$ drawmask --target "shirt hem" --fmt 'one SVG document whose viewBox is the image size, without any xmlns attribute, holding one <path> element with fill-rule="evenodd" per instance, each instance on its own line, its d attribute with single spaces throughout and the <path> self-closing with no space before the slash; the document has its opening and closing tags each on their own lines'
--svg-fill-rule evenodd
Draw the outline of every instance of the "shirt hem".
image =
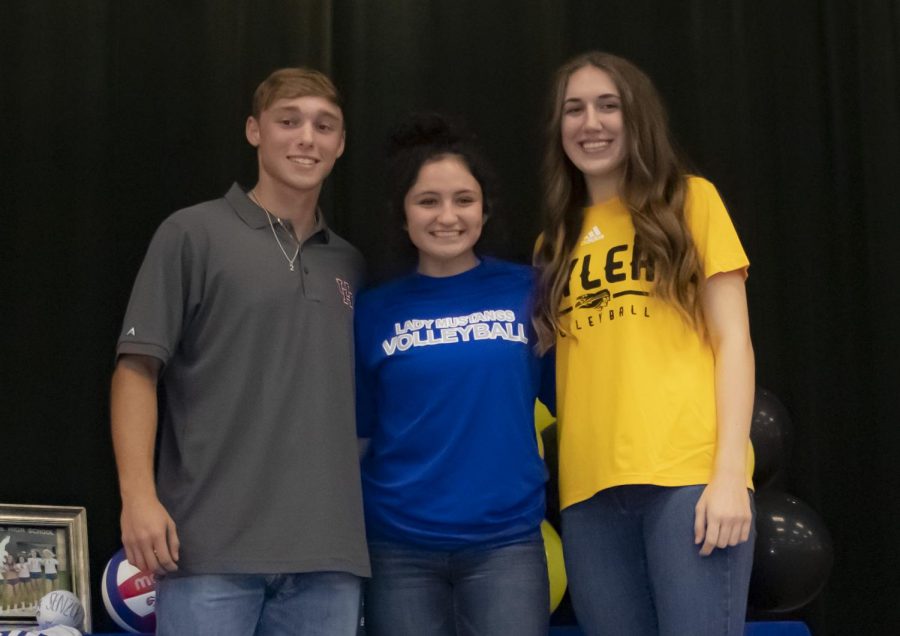
<svg viewBox="0 0 900 636">
<path fill-rule="evenodd" d="M 135 355 L 144 355 L 156 358 L 166 365 L 171 356 L 165 347 L 153 343 L 129 341 L 126 342 L 120 342 L 117 347 L 116 354 L 116 362 L 123 355 L 130 354 Z"/>
<path fill-rule="evenodd" d="M 650 485 L 666 487 L 678 487 L 698 485 L 705 485 L 709 483 L 709 475 L 693 476 L 663 477 L 656 475 L 639 475 L 622 476 L 616 479 L 600 482 L 591 490 L 586 491 L 582 490 L 568 496 L 561 496 L 560 507 L 562 509 L 589 499 L 601 491 L 618 486 L 631 485 Z M 752 477 L 748 477 L 746 481 L 748 489 L 755 490 L 752 481 Z"/>
<path fill-rule="evenodd" d="M 226 561 L 210 561 L 194 563 L 173 573 L 172 576 L 184 576 L 204 574 L 277 574 L 323 572 L 346 572 L 361 577 L 371 577 L 371 571 L 368 563 L 362 563 L 358 561 L 338 560 L 288 561 L 277 560 L 267 561 L 255 560 L 246 562 Z"/>
</svg>

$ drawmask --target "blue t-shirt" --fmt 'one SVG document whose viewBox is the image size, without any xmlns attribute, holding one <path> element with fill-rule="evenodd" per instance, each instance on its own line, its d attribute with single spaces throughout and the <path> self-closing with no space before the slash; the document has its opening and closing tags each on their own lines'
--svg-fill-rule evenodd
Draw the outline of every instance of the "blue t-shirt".
<svg viewBox="0 0 900 636">
<path fill-rule="evenodd" d="M 358 434 L 371 440 L 361 466 L 368 538 L 445 549 L 515 540 L 536 532 L 545 513 L 544 490 L 546 470 L 537 448 L 533 416 L 535 398 L 553 404 L 552 359 L 536 357 L 530 321 L 533 269 L 525 266 L 485 258 L 477 267 L 455 276 L 435 278 L 415 273 L 359 295 L 355 314 Z"/>
</svg>

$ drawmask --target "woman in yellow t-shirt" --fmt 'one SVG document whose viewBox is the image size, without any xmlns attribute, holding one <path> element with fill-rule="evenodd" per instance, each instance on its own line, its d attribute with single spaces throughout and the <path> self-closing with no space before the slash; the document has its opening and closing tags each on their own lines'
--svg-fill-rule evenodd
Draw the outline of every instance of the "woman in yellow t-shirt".
<svg viewBox="0 0 900 636">
<path fill-rule="evenodd" d="M 576 616 L 587 634 L 742 635 L 753 550 L 752 455 L 749 438 L 754 388 L 754 363 L 744 281 L 749 263 L 721 199 L 711 182 L 688 174 L 673 148 L 661 102 L 649 78 L 631 63 L 613 55 L 591 52 L 572 59 L 557 71 L 544 169 L 546 219 L 534 261 L 541 271 L 534 320 L 542 350 L 556 346 L 559 431 L 560 494 L 565 559 Z"/>
</svg>

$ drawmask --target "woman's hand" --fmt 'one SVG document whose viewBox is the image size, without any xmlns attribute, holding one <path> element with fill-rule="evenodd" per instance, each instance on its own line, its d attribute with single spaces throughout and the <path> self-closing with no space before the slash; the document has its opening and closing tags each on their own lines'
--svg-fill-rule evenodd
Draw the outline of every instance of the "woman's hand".
<svg viewBox="0 0 900 636">
<path fill-rule="evenodd" d="M 702 544 L 699 555 L 708 556 L 716 548 L 724 548 L 745 542 L 749 539 L 752 523 L 752 515 L 749 496 L 743 475 L 736 473 L 728 476 L 716 475 L 705 488 L 695 508 L 695 544 Z"/>
</svg>

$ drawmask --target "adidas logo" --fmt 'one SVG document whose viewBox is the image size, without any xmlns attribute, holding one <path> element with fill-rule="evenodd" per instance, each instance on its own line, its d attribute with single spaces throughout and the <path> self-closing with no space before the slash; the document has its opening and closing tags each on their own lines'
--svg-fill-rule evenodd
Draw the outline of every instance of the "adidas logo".
<svg viewBox="0 0 900 636">
<path fill-rule="evenodd" d="M 134 336 L 135 335 L 135 329 L 136 328 L 132 327 L 127 331 L 126 335 Z"/>
<path fill-rule="evenodd" d="M 596 225 L 585 235 L 580 245 L 588 245 L 605 238 L 603 234 Z"/>
</svg>

